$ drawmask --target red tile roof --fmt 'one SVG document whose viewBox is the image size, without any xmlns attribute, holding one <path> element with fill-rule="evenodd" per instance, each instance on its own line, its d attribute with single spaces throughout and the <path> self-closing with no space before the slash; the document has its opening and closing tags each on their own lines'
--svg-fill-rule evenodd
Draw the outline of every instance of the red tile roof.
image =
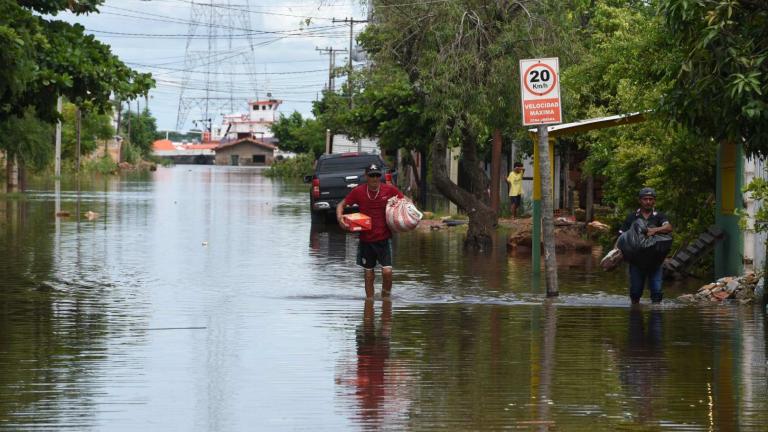
<svg viewBox="0 0 768 432">
<path fill-rule="evenodd" d="M 176 149 L 173 145 L 172 141 L 171 141 L 167 139 L 161 139 L 153 142 L 153 149 L 156 151 L 161 151 L 176 150 Z"/>
<path fill-rule="evenodd" d="M 190 150 L 212 150 L 216 149 L 219 145 L 219 143 L 217 142 L 209 142 L 211 143 L 197 144 L 193 144 L 187 145 L 183 148 Z"/>
</svg>

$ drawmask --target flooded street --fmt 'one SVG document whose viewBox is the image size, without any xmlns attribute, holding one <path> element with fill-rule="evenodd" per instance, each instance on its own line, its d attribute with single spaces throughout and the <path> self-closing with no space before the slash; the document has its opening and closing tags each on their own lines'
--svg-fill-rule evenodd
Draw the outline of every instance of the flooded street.
<svg viewBox="0 0 768 432">
<path fill-rule="evenodd" d="M 561 297 L 546 303 L 543 285 L 531 282 L 530 255 L 507 256 L 502 233 L 496 250 L 488 257 L 465 256 L 461 251 L 462 233 L 457 229 L 400 234 L 393 243 L 395 267 L 392 303 L 364 302 L 361 271 L 354 265 L 357 239 L 335 228 L 310 225 L 307 185 L 272 181 L 256 170 L 207 166 L 179 166 L 148 173 L 83 182 L 79 194 L 74 184 L 62 184 L 61 209 L 72 214 L 56 222 L 54 183 L 35 183 L 28 198 L 0 201 L 0 430 L 105 430 L 109 431 L 376 430 L 684 430 L 707 431 L 765 430 L 768 423 L 768 367 L 766 352 L 766 318 L 759 307 L 716 306 L 694 307 L 667 300 L 661 308 L 650 308 L 646 291 L 642 309 L 629 309 L 624 272 L 601 273 L 597 255 L 559 256 Z M 665 287 L 668 300 L 682 293 L 681 287 Z M 87 210 L 100 214 L 92 221 L 82 216 Z"/>
</svg>

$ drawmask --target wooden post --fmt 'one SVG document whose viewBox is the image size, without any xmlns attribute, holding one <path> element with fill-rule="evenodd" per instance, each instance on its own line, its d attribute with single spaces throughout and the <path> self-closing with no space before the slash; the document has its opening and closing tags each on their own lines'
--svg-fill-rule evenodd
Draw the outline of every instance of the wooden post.
<svg viewBox="0 0 768 432">
<path fill-rule="evenodd" d="M 501 158 L 502 138 L 500 129 L 496 128 L 493 133 L 493 139 L 491 165 L 491 171 L 490 200 L 492 209 L 496 212 L 497 216 L 499 214 L 500 196 L 500 172 Z"/>
<path fill-rule="evenodd" d="M 548 130 L 546 125 L 538 125 L 538 152 L 540 157 L 538 159 L 541 182 L 541 205 L 544 251 L 546 290 L 547 297 L 558 296 L 558 285 L 555 244 L 554 213 L 552 180 L 553 176 L 551 171 L 550 150 L 550 145 L 548 137 Z"/>
<path fill-rule="evenodd" d="M 563 200 L 563 208 L 567 209 L 569 215 L 573 215 L 573 198 L 571 195 L 571 146 L 566 145 L 565 154 L 565 164 L 564 175 L 565 179 L 563 180 L 564 185 L 563 189 L 565 194 Z"/>
</svg>

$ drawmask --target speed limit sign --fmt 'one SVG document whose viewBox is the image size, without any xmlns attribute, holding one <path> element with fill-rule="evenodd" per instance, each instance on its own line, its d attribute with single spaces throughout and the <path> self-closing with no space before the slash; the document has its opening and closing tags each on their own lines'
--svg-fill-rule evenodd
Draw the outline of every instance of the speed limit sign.
<svg viewBox="0 0 768 432">
<path fill-rule="evenodd" d="M 523 118 L 523 125 L 553 124 L 562 122 L 559 75 L 559 63 L 558 58 L 544 58 L 542 59 L 532 59 L 520 60 L 521 95 Z"/>
</svg>

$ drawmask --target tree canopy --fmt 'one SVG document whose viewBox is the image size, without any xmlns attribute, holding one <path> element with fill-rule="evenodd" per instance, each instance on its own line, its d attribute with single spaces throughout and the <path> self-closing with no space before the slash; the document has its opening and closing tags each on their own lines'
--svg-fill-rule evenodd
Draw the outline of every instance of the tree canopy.
<svg viewBox="0 0 768 432">
<path fill-rule="evenodd" d="M 660 0 L 660 11 L 664 19 L 665 28 L 674 43 L 686 53 L 682 62 L 669 70 L 673 85 L 666 97 L 665 106 L 671 115 L 699 135 L 717 140 L 742 141 L 748 154 L 768 155 L 768 39 L 768 2 L 757 0 Z"/>
<path fill-rule="evenodd" d="M 322 154 L 325 150 L 325 128 L 321 122 L 315 119 L 307 118 L 305 120 L 299 112 L 295 111 L 291 115 L 287 116 L 281 114 L 280 118 L 271 127 L 272 132 L 278 140 L 280 149 L 297 153 L 312 153 L 316 157 Z"/>
<path fill-rule="evenodd" d="M 94 36 L 85 34 L 83 26 L 46 18 L 37 13 L 54 14 L 63 11 L 69 11 L 79 14 L 95 12 L 103 0 L 88 0 L 82 1 L 54 0 L 22 1 L 0 0 L 0 42 L 4 48 L 0 55 L 0 119 L 8 115 L 23 113 L 28 106 L 34 107 L 39 117 L 48 121 L 56 120 L 56 98 L 61 95 L 77 105 L 89 110 L 105 112 L 110 108 L 109 98 L 113 93 L 124 99 L 144 94 L 155 84 L 150 75 L 134 71 L 128 67 L 113 54 L 108 46 L 96 40 Z"/>
</svg>

